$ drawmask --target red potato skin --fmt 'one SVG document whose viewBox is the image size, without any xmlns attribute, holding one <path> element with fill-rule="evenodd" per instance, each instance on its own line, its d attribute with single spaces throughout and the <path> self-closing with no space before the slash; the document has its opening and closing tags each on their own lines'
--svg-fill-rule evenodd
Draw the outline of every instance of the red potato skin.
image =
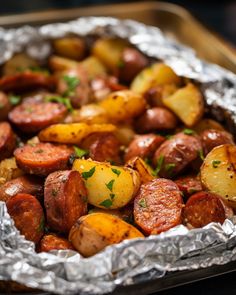
<svg viewBox="0 0 236 295">
<path fill-rule="evenodd" d="M 72 245 L 69 241 L 64 238 L 60 237 L 55 234 L 48 234 L 44 235 L 40 242 L 38 250 L 38 252 L 48 252 L 52 250 L 74 250 L 73 246 Z"/>
<path fill-rule="evenodd" d="M 142 230 L 146 235 L 154 234 L 158 234 L 162 232 L 166 231 L 175 226 L 181 224 L 182 220 L 181 213 L 182 213 L 183 203 L 182 197 L 177 185 L 173 181 L 166 179 L 162 178 L 158 178 L 144 184 L 142 184 L 139 192 L 134 201 L 134 218 L 135 222 Z"/>
<path fill-rule="evenodd" d="M 175 135 L 170 139 L 165 141 L 156 151 L 153 158 L 153 163 L 156 167 L 159 158 L 164 156 L 164 160 L 159 173 L 158 174 L 162 177 L 172 177 L 178 174 L 184 170 L 189 164 L 199 156 L 199 152 L 202 148 L 201 142 L 199 137 L 194 135 L 187 135 L 183 133 L 179 133 Z M 170 163 L 174 165 L 173 169 L 169 170 L 167 168 Z"/>
<path fill-rule="evenodd" d="M 136 135 L 134 139 L 130 144 L 127 149 L 125 156 L 125 162 L 127 162 L 131 159 L 135 157 L 140 157 L 144 159 L 147 158 L 152 157 L 152 156 L 155 151 L 165 140 L 166 139 L 162 136 L 157 135 L 153 134 L 147 134 L 145 135 Z"/>
<path fill-rule="evenodd" d="M 120 159 L 120 143 L 113 133 L 100 133 L 98 134 L 94 134 L 89 136 L 82 142 L 81 146 L 85 149 L 89 151 L 89 157 L 93 160 L 103 162 L 108 161 L 113 162 L 119 164 L 121 160 Z"/>
<path fill-rule="evenodd" d="M 67 113 L 67 109 L 64 105 L 60 103 L 50 102 L 39 102 L 29 101 L 16 106 L 9 114 L 9 120 L 19 129 L 24 132 L 29 133 L 34 133 L 39 131 L 53 124 L 61 122 L 65 117 Z"/>
<path fill-rule="evenodd" d="M 40 204 L 38 200 L 33 196 L 29 194 L 18 194 L 10 198 L 6 203 L 9 215 L 13 218 L 16 227 L 25 238 L 35 243 L 38 243 L 44 233 L 44 216 L 43 209 Z"/>
<path fill-rule="evenodd" d="M 179 189 L 184 195 L 186 197 L 188 197 L 194 194 L 203 190 L 203 188 L 199 177 L 191 175 L 189 176 L 184 176 L 179 178 L 174 181 L 177 185 Z"/>
<path fill-rule="evenodd" d="M 188 200 L 183 211 L 183 220 L 186 225 L 191 228 L 199 228 L 204 226 L 212 222 L 218 222 L 222 224 L 225 219 L 233 216 L 233 210 L 227 205 L 226 205 L 218 195 L 208 192 L 202 191 L 191 196 Z"/>
<path fill-rule="evenodd" d="M 18 194 L 23 193 L 34 195 L 39 201 L 42 201 L 43 197 L 43 191 L 44 183 L 43 179 L 39 178 L 35 176 L 28 175 L 24 175 L 14 179 L 7 182 L 1 186 L 0 187 L 0 201 L 2 201 L 6 202 L 12 197 Z"/>
<path fill-rule="evenodd" d="M 121 65 L 119 68 L 119 78 L 126 83 L 130 83 L 140 71 L 144 69 L 149 63 L 148 59 L 140 52 L 137 49 L 128 47 L 123 50 L 122 55 L 121 61 Z"/>
<path fill-rule="evenodd" d="M 3 121 L 7 119 L 9 111 L 10 111 L 11 107 L 11 105 L 8 99 L 8 97 L 5 93 L 1 92 L 0 93 L 0 121 Z"/>
<path fill-rule="evenodd" d="M 16 146 L 16 137 L 9 123 L 7 122 L 1 122 L 0 125 L 0 161 L 6 158 L 11 156 Z"/>
<path fill-rule="evenodd" d="M 210 129 L 203 131 L 200 135 L 200 137 L 202 142 L 204 155 L 207 155 L 213 148 L 223 144 L 234 144 L 233 137 L 229 132 L 221 130 Z"/>
<path fill-rule="evenodd" d="M 49 227 L 53 230 L 59 232 L 68 233 L 78 218 L 87 213 L 87 191 L 84 183 L 79 173 L 80 172 L 68 170 L 66 171 L 58 171 L 50 174 L 47 178 L 45 183 L 44 200 L 44 204 L 46 209 L 47 221 Z"/>
<path fill-rule="evenodd" d="M 14 151 L 14 155 L 16 160 L 17 166 L 25 172 L 29 174 L 32 174 L 40 176 L 46 176 L 51 173 L 58 170 L 64 170 L 68 168 L 68 162 L 70 157 L 73 153 L 73 149 L 68 147 L 64 145 L 55 145 L 48 143 L 38 143 L 33 146 L 31 145 L 26 145 L 22 147 L 18 148 Z"/>
<path fill-rule="evenodd" d="M 4 91 L 5 92 L 14 92 L 12 93 L 19 92 L 33 90 L 35 90 L 35 88 L 40 88 L 53 89 L 55 86 L 55 82 L 54 78 L 41 73 L 27 71 L 25 72 L 19 73 L 12 75 L 6 76 L 0 79 L 0 90 Z"/>
<path fill-rule="evenodd" d="M 140 133 L 145 133 L 154 131 L 159 130 L 167 130 L 174 129 L 177 125 L 177 119 L 175 115 L 168 110 L 164 108 L 160 107 L 155 107 L 147 110 L 136 120 L 135 125 L 136 130 Z"/>
</svg>

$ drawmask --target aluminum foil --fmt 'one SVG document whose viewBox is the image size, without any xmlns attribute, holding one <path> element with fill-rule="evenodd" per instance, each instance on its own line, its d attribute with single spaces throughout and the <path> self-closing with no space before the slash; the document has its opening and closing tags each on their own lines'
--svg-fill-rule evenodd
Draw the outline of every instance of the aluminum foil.
<svg viewBox="0 0 236 295">
<path fill-rule="evenodd" d="M 167 272 L 205 268 L 214 265 L 225 264 L 236 259 L 236 219 L 226 220 L 223 225 L 212 223 L 201 229 L 189 230 L 182 225 L 176 227 L 164 233 L 144 239 L 137 239 L 123 242 L 119 244 L 107 247 L 104 251 L 90 258 L 83 258 L 76 252 L 68 250 L 37 254 L 34 249 L 34 244 L 26 240 L 15 227 L 7 212 L 5 203 L 0 202 L 0 280 L 13 280 L 31 287 L 61 294 L 101 294 L 111 292 L 119 285 L 128 285 L 165 276 Z M 127 39 L 148 56 L 162 60 L 173 68 L 177 74 L 193 79 L 200 83 L 210 112 L 219 120 L 225 121 L 230 126 L 232 132 L 236 135 L 236 75 L 218 66 L 207 63 L 197 58 L 194 51 L 167 38 L 158 28 L 147 26 L 131 20 L 121 20 L 105 17 L 86 17 L 70 22 L 45 25 L 38 28 L 27 26 L 16 29 L 6 30 L 0 27 L 0 63 L 7 61 L 14 53 L 25 50 L 33 57 L 44 60 L 51 53 L 50 39 L 64 36 L 68 33 L 73 33 L 83 36 L 87 35 L 116 36 Z"/>
</svg>

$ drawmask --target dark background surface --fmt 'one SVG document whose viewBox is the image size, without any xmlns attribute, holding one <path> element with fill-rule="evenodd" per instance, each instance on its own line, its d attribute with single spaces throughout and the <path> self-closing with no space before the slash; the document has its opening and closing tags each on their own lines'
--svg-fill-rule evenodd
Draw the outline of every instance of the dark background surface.
<svg viewBox="0 0 236 295">
<path fill-rule="evenodd" d="M 168 2 L 179 4 L 186 8 L 208 28 L 216 32 L 228 41 L 233 45 L 236 46 L 236 0 L 232 1 L 208 1 L 172 0 L 174 1 L 169 0 Z M 0 4 L 0 14 L 10 14 L 21 13 L 54 9 L 59 9 L 90 5 L 101 4 L 129 2 L 139 2 L 137 1 L 100 1 L 86 0 L 82 1 L 76 0 L 39 0 L 41 1 L 33 0 L 30 1 L 26 0 L 8 0 Z M 236 294 L 236 272 L 234 272 L 229 274 L 214 278 L 209 279 L 202 281 L 160 292 L 158 292 L 158 295 L 189 295 L 193 294 L 204 295 L 225 295 L 229 294 L 232 295 Z M 202 40 L 202 42 L 206 42 L 206 40 Z"/>
</svg>

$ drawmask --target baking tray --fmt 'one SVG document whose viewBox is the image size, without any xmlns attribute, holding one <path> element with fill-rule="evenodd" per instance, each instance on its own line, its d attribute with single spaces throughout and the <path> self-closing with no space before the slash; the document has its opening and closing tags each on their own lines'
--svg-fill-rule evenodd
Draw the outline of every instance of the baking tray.
<svg viewBox="0 0 236 295">
<path fill-rule="evenodd" d="M 183 8 L 174 4 L 159 2 L 140 2 L 138 3 L 92 6 L 85 8 L 78 8 L 58 10 L 53 10 L 42 12 L 3 16 L 0 19 L 0 26 L 8 28 L 13 27 L 17 27 L 28 24 L 31 25 L 38 25 L 71 20 L 81 16 L 111 16 L 123 19 L 131 19 L 139 21 L 149 25 L 158 26 L 164 33 L 178 41 L 194 48 L 200 57 L 210 62 L 218 64 L 236 73 L 236 51 L 232 48 L 224 41 L 209 31 L 203 26 L 188 12 Z M 134 285 L 122 287 L 118 287 L 112 294 L 117 295 L 125 294 L 136 295 L 138 290 L 138 295 L 148 294 L 166 289 L 228 273 L 236 271 L 236 262 L 232 262 L 225 265 L 217 265 L 209 268 L 190 271 L 185 271 L 169 273 L 165 277 Z M 50 294 L 49 293 L 36 292 L 32 294 Z M 10 294 L 4 292 L 0 294 Z M 202 42 L 203 40 L 208 42 Z"/>
</svg>

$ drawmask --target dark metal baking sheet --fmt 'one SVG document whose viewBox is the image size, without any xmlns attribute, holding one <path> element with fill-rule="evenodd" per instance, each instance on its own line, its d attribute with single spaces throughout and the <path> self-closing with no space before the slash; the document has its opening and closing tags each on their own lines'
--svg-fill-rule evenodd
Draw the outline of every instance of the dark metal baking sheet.
<svg viewBox="0 0 236 295">
<path fill-rule="evenodd" d="M 181 42 L 194 48 L 201 57 L 211 62 L 216 63 L 236 73 L 236 55 L 233 49 L 229 47 L 226 43 L 212 34 L 198 22 L 184 9 L 176 5 L 162 2 L 142 2 L 144 3 L 123 4 L 99 6 L 94 6 L 87 8 L 81 8 L 64 10 L 60 10 L 19 15 L 4 16 L 0 18 L 0 26 L 9 27 L 17 27 L 26 24 L 35 25 L 70 20 L 82 16 L 112 16 L 125 19 L 128 18 L 140 21 L 149 25 L 157 26 L 167 34 L 173 38 Z M 236 271 L 236 261 L 225 265 L 217 266 L 213 266 L 209 268 L 192 271 L 186 271 L 171 273 L 162 278 L 134 285 L 123 287 L 118 287 L 112 294 L 116 295 L 121 294 L 137 294 L 137 289 L 139 294 L 148 294 L 177 286 Z M 36 292 L 33 294 L 50 294 L 48 293 Z M 3 294 L 11 294 L 9 293 L 0 293 Z M 207 42 L 202 42 L 203 39 Z"/>
</svg>

